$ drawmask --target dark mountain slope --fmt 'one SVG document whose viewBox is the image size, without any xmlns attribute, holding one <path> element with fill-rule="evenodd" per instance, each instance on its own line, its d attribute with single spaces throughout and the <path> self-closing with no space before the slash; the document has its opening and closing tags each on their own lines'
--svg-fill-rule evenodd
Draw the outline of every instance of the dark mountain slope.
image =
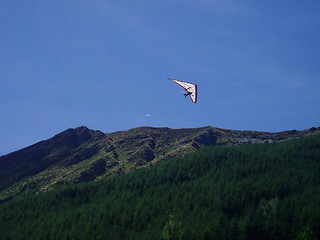
<svg viewBox="0 0 320 240">
<path fill-rule="evenodd" d="M 175 156 L 184 155 L 204 146 L 217 145 L 239 145 L 255 143 L 273 142 L 295 138 L 320 132 L 320 128 L 314 128 L 302 131 L 288 131 L 276 133 L 271 133 L 252 131 L 238 131 L 208 127 L 189 129 L 178 129 L 143 127 L 114 133 L 103 133 L 99 131 L 94 131 L 84 127 L 69 129 L 51 138 L 10 154 L 0 157 L 0 192 L 0 199 L 28 190 L 45 190 L 64 184 L 76 183 L 98 179 L 104 176 L 112 176 L 129 172 L 138 168 L 148 166 Z"/>
<path fill-rule="evenodd" d="M 66 159 L 75 152 L 75 149 L 86 146 L 90 143 L 99 139 L 105 135 L 102 132 L 90 130 L 84 127 L 80 127 L 75 129 L 69 129 L 45 141 L 42 141 L 31 146 L 4 156 L 0 157 L 0 190 L 1 190 L 26 177 L 38 174 L 53 165 Z"/>
<path fill-rule="evenodd" d="M 250 239 L 273 240 L 320 239 L 320 213 L 319 209 L 320 197 L 320 135 L 316 135 L 279 143 L 254 144 L 237 147 L 208 147 L 182 157 L 175 158 L 157 165 L 135 171 L 128 174 L 93 182 L 58 188 L 48 192 L 22 196 L 0 204 L 0 234 L 3 239 L 139 239 L 176 239 L 195 240 L 225 239 L 241 240 Z"/>
</svg>

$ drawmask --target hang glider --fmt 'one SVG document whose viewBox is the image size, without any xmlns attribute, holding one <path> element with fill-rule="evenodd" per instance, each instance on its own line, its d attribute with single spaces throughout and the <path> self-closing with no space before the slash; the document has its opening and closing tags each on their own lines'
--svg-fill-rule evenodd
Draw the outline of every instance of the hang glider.
<svg viewBox="0 0 320 240">
<path fill-rule="evenodd" d="M 184 81 L 179 80 L 171 78 L 167 78 L 170 80 L 174 82 L 183 88 L 187 93 L 183 94 L 186 96 L 184 97 L 190 96 L 191 99 L 193 103 L 195 103 L 197 102 L 198 88 L 196 84 L 191 83 Z"/>
</svg>

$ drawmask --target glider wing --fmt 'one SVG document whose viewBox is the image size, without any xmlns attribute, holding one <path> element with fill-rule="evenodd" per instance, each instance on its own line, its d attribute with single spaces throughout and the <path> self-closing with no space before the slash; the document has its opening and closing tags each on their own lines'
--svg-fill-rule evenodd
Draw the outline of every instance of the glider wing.
<svg viewBox="0 0 320 240">
<path fill-rule="evenodd" d="M 197 102 L 198 88 L 196 84 L 191 83 L 184 81 L 179 80 L 171 78 L 167 78 L 170 80 L 181 86 L 187 92 L 191 94 L 189 95 L 193 103 L 195 103 Z"/>
</svg>

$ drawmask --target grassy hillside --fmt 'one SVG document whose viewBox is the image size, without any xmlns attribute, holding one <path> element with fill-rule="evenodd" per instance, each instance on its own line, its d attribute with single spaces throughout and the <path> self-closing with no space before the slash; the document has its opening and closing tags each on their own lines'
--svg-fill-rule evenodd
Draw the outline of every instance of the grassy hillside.
<svg viewBox="0 0 320 240">
<path fill-rule="evenodd" d="M 0 239 L 7 239 L 131 239 L 265 239 L 320 239 L 320 136 L 316 135 L 279 143 L 269 143 L 253 145 L 220 147 L 206 147 L 184 157 L 180 157 L 157 165 L 112 178 L 65 187 L 34 195 L 27 193 L 14 199 L 0 203 Z"/>
</svg>

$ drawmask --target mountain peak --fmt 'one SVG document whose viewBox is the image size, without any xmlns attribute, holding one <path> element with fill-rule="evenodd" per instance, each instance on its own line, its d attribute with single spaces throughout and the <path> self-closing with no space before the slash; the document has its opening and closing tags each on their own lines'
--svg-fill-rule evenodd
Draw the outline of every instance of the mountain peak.
<svg viewBox="0 0 320 240">
<path fill-rule="evenodd" d="M 83 181 L 90 181 L 98 178 L 127 173 L 138 168 L 155 164 L 160 161 L 164 161 L 173 157 L 183 155 L 191 152 L 198 148 L 213 145 L 239 145 L 257 143 L 275 142 L 320 133 L 320 128 L 312 128 L 301 131 L 294 130 L 275 133 L 252 131 L 240 131 L 217 128 L 209 126 L 197 128 L 183 128 L 179 129 L 147 127 L 134 128 L 129 130 L 110 133 L 104 133 L 100 131 L 90 129 L 84 126 L 68 129 L 56 135 L 49 139 L 7 155 L 0 157 L 0 192 L 0 199 L 9 195 L 31 188 L 46 190 L 56 185 L 77 183 Z"/>
</svg>

